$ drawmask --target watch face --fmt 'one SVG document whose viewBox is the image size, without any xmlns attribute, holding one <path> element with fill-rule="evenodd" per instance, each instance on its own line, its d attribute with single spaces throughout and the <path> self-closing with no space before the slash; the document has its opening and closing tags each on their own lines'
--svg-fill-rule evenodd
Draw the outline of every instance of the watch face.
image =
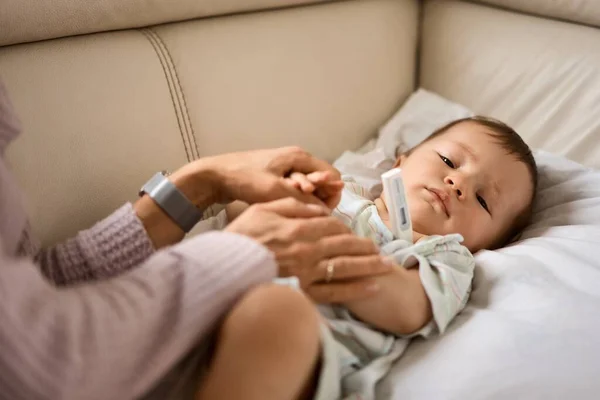
<svg viewBox="0 0 600 400">
<path fill-rule="evenodd" d="M 155 180 L 156 181 L 157 177 L 163 178 L 162 177 L 162 172 L 159 172 L 151 177 L 140 189 L 138 193 L 139 196 L 141 197 L 147 193 L 147 192 L 152 190 L 152 189 L 156 184 Z"/>
</svg>

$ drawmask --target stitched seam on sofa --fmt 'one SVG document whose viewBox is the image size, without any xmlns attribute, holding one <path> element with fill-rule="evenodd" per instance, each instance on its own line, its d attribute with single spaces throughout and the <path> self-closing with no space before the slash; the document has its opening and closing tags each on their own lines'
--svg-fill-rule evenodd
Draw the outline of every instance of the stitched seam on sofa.
<svg viewBox="0 0 600 400">
<path fill-rule="evenodd" d="M 532 11 L 523 10 L 508 6 L 504 6 L 500 4 L 488 3 L 482 3 L 476 0 L 460 0 L 458 1 L 469 3 L 478 6 L 490 8 L 510 13 L 518 14 L 533 17 L 540 19 L 553 21 L 592 28 L 596 29 L 600 28 L 600 24 L 593 22 L 584 22 L 573 19 L 566 17 L 555 16 L 547 14 L 539 14 Z"/>
<path fill-rule="evenodd" d="M 158 58 L 164 73 L 175 113 L 177 122 L 185 152 L 187 161 L 192 161 L 193 157 L 190 156 L 186 138 L 186 134 L 183 129 L 180 115 L 181 113 L 180 107 L 178 107 L 178 99 L 176 100 L 174 93 L 175 88 L 169 73 L 168 68 L 165 64 L 164 56 L 160 48 L 152 34 L 146 28 L 137 30 L 145 36 L 152 46 Z"/>
<path fill-rule="evenodd" d="M 149 30 L 154 34 L 159 44 L 161 45 L 167 60 L 170 64 L 171 69 L 174 75 L 178 90 L 181 95 L 181 99 L 183 103 L 182 112 L 184 120 L 186 124 L 186 128 L 190 128 L 187 131 L 190 138 L 190 147 L 193 141 L 192 156 L 199 158 L 200 156 L 195 133 L 189 113 L 189 109 L 188 108 L 184 90 L 179 77 L 175 64 L 167 46 L 166 45 L 159 34 L 150 28 Z M 196 154 L 194 155 L 193 151 L 195 148 Z"/>
<path fill-rule="evenodd" d="M 174 67 L 168 55 L 165 51 L 165 47 L 161 45 L 161 41 L 157 34 L 150 29 L 145 29 L 156 47 L 156 51 L 160 54 L 166 76 L 173 90 L 172 95 L 177 111 L 178 120 L 186 148 L 189 152 L 188 157 L 188 161 L 192 161 L 196 158 L 192 144 L 191 134 L 188 125 L 186 122 L 186 115 L 182 104 L 181 93 L 181 86 L 175 78 Z"/>
<path fill-rule="evenodd" d="M 421 58 L 423 54 L 422 48 L 423 40 L 424 23 L 425 7 L 425 0 L 418 0 L 417 29 L 417 33 L 415 53 L 415 63 L 414 67 L 415 75 L 414 81 L 413 90 L 417 90 L 421 84 L 421 68 L 422 62 Z"/>
</svg>

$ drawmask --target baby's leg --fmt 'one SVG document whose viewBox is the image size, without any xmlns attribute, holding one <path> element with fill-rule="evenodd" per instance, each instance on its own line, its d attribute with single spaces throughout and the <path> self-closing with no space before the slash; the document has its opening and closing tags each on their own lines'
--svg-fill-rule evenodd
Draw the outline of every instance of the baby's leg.
<svg viewBox="0 0 600 400">
<path fill-rule="evenodd" d="M 254 400 L 311 398 L 319 356 L 320 339 L 319 316 L 312 302 L 301 293 L 287 287 L 270 284 L 254 289 L 244 296 L 225 319 L 218 336 L 216 350 L 208 372 L 197 395 L 197 399 L 237 399 Z"/>
</svg>

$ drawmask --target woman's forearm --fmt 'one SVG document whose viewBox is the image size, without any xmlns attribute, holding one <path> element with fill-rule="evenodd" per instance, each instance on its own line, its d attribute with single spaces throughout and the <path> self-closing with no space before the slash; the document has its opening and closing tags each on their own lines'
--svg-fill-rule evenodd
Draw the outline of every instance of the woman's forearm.
<svg viewBox="0 0 600 400">
<path fill-rule="evenodd" d="M 113 279 L 93 284 L 57 289 L 42 278 L 31 259 L 7 257 L 0 248 L 0 339 L 3 348 L 0 354 L 0 398 L 21 399 L 126 399 L 139 398 L 185 354 L 212 331 L 223 316 L 243 293 L 255 285 L 272 280 L 276 275 L 276 262 L 268 250 L 245 237 L 229 233 L 216 232 L 198 236 L 155 255 L 141 267 Z"/>
<path fill-rule="evenodd" d="M 196 207 L 203 209 L 214 203 L 217 199 L 220 181 L 216 171 L 211 165 L 209 160 L 199 160 L 183 167 L 168 177 L 171 181 Z M 176 243 L 182 240 L 185 235 L 184 231 L 147 195 L 143 195 L 134 205 L 135 212 L 142 223 L 155 249 L 159 249 Z"/>
<path fill-rule="evenodd" d="M 142 263 L 154 253 L 153 246 L 142 224 L 136 215 L 130 204 L 126 204 L 107 217 L 88 229 L 81 231 L 74 237 L 54 246 L 39 250 L 35 257 L 36 263 L 47 279 L 57 286 L 67 286 L 89 281 L 101 280 L 113 277 L 123 273 Z"/>
<path fill-rule="evenodd" d="M 75 237 L 51 247 L 40 250 L 35 256 L 36 261 L 44 275 L 57 286 L 64 286 L 113 277 L 129 270 L 145 261 L 155 250 L 177 243 L 184 237 L 184 233 L 162 210 L 149 196 L 143 196 L 132 206 L 127 204 L 93 226 L 78 233 Z M 205 208 L 210 204 L 218 188 L 218 180 L 210 165 L 196 162 L 177 171 L 169 178 L 184 194 L 200 208 Z"/>
</svg>

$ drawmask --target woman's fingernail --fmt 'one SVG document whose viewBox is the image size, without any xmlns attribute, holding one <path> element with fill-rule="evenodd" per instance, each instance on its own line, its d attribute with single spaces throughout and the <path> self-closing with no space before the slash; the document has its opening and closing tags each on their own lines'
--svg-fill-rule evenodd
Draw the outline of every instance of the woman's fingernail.
<svg viewBox="0 0 600 400">
<path fill-rule="evenodd" d="M 372 292 L 376 292 L 380 289 L 380 285 L 377 283 L 371 283 L 366 287 L 367 291 Z"/>
</svg>

